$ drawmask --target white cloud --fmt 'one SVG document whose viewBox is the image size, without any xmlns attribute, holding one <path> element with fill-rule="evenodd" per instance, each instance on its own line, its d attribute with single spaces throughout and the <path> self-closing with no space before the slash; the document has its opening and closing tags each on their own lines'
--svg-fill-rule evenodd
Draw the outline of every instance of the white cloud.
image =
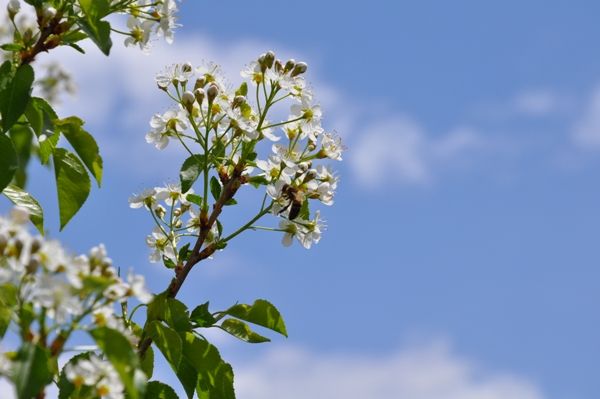
<svg viewBox="0 0 600 399">
<path fill-rule="evenodd" d="M 545 116 L 564 108 L 566 100 L 553 91 L 546 89 L 540 89 L 536 90 L 526 90 L 516 95 L 512 102 L 513 109 L 518 113 L 536 117 Z"/>
<path fill-rule="evenodd" d="M 381 399 L 504 399 L 508 398 L 531 399 L 542 399 L 543 395 L 535 385 L 523 378 L 511 374 L 487 371 L 472 362 L 453 353 L 443 344 L 434 344 L 429 346 L 406 349 L 386 356 L 323 355 L 287 347 L 273 350 L 261 360 L 254 359 L 251 364 L 236 367 L 236 389 L 239 396 L 248 399 L 273 399 L 277 398 L 296 399 L 310 398 L 317 399 L 341 398 L 348 399 L 376 398 Z"/>
<path fill-rule="evenodd" d="M 585 149 L 600 149 L 600 87 L 597 87 L 593 92 L 585 109 L 580 118 L 575 124 L 572 133 L 572 137 L 576 145 Z"/>
<path fill-rule="evenodd" d="M 481 146 L 483 140 L 473 129 L 462 127 L 451 131 L 440 137 L 429 137 L 423 129 L 415 122 L 409 118 L 403 116 L 390 119 L 370 125 L 359 134 L 358 138 L 350 143 L 347 155 L 359 183 L 366 187 L 371 187 L 387 183 L 414 183 L 419 184 L 431 182 L 436 173 L 460 160 L 468 152 Z"/>
<path fill-rule="evenodd" d="M 527 379 L 510 373 L 490 371 L 465 358 L 453 353 L 445 343 L 433 343 L 426 346 L 411 347 L 382 356 L 344 354 L 326 355 L 288 346 L 273 348 L 260 358 L 254 358 L 245 364 L 234 360 L 235 386 L 237 397 L 247 399 L 305 399 L 330 399 L 334 398 L 355 399 L 508 399 L 543 399 L 544 395 L 536 385 Z M 161 356 L 157 355 L 158 362 L 154 378 L 169 384 L 184 397 L 180 384 Z M 9 399 L 13 397 L 12 388 L 5 380 L 0 379 L 0 391 Z M 49 399 L 57 396 L 55 388 L 48 392 Z"/>
</svg>

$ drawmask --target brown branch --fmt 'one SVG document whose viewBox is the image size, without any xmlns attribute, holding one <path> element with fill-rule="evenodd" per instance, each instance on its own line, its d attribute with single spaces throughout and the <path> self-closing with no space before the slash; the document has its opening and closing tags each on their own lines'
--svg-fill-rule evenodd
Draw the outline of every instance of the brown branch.
<svg viewBox="0 0 600 399">
<path fill-rule="evenodd" d="M 186 279 L 192 268 L 201 261 L 211 256 L 217 249 L 216 244 L 211 244 L 207 246 L 202 250 L 201 249 L 212 227 L 219 217 L 226 202 L 232 199 L 242 184 L 246 182 L 246 178 L 242 174 L 244 167 L 244 163 L 238 163 L 234 169 L 232 176 L 230 178 L 225 175 L 219 175 L 223 184 L 223 188 L 220 196 L 213 206 L 213 210 L 208 218 L 202 216 L 201 210 L 201 220 L 200 233 L 190 256 L 185 264 L 176 268 L 176 274 L 169 285 L 165 292 L 168 298 L 175 298 Z M 152 343 L 152 339 L 143 335 L 138 347 L 138 353 L 142 358 Z"/>
<path fill-rule="evenodd" d="M 60 37 L 56 36 L 48 40 L 53 35 L 61 35 L 66 32 L 72 27 L 73 23 L 66 21 L 60 24 L 63 14 L 59 13 L 46 25 L 48 26 L 41 28 L 42 20 L 41 16 L 38 16 L 38 25 L 40 28 L 40 36 L 33 47 L 20 53 L 21 63 L 22 65 L 29 64 L 34 61 L 35 57 L 41 52 L 45 52 L 58 46 L 61 42 Z"/>
</svg>

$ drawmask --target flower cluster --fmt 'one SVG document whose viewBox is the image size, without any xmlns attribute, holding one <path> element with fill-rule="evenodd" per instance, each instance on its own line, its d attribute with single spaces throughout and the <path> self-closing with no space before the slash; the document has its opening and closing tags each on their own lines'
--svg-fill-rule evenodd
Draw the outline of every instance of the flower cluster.
<svg viewBox="0 0 600 399">
<path fill-rule="evenodd" d="M 195 226 L 194 221 L 204 208 L 208 210 L 208 187 L 217 201 L 212 185 L 217 184 L 217 194 L 237 169 L 242 169 L 243 182 L 266 187 L 264 199 L 257 219 L 270 212 L 282 219 L 278 228 L 264 228 L 251 223 L 241 229 L 261 229 L 284 232 L 283 243 L 289 245 L 294 237 L 306 248 L 319 241 L 324 225 L 317 211 L 311 219 L 309 201 L 316 200 L 325 205 L 332 205 L 339 178 L 328 165 L 318 163 L 323 160 L 342 160 L 343 147 L 340 138 L 322 128 L 322 109 L 313 100 L 313 95 L 304 78 L 307 64 L 293 60 L 279 61 L 273 52 L 267 52 L 251 63 L 240 74 L 246 80 L 236 90 L 230 89 L 218 66 L 207 64 L 196 67 L 189 63 L 171 65 L 155 77 L 158 88 L 168 94 L 177 103 L 174 107 L 152 117 L 146 141 L 161 150 L 173 142 L 180 143 L 191 156 L 182 167 L 181 181 L 189 180 L 189 167 L 192 159 L 198 159 L 197 171 L 192 174 L 191 184 L 198 179 L 203 180 L 203 192 L 193 196 L 199 199 L 198 204 L 188 203 L 181 192 L 181 207 L 167 213 L 159 204 L 160 189 L 151 190 L 130 199 L 132 207 L 146 206 L 157 219 L 157 227 L 147 241 L 155 251 L 151 259 L 157 260 L 164 257 L 174 260 L 177 256 L 178 235 L 176 230 Z M 271 114 L 280 115 L 288 103 L 288 116 L 277 121 L 270 121 Z M 189 210 L 192 222 L 182 223 L 178 217 Z M 174 225 L 160 217 L 169 213 L 176 215 Z M 240 231 L 221 239 L 224 243 Z M 259 151 L 267 152 L 266 156 L 260 158 Z M 223 229 L 219 224 L 218 233 Z"/>
<path fill-rule="evenodd" d="M 124 386 L 111 363 L 91 353 L 87 358 L 80 359 L 76 361 L 68 363 L 65 367 L 64 372 L 66 377 L 75 387 L 79 392 L 86 392 L 85 397 L 101 398 L 106 399 L 122 399 L 125 397 L 124 390 Z"/>
<path fill-rule="evenodd" d="M 178 8 L 175 0 L 159 0 L 155 1 L 143 0 L 137 0 L 129 3 L 126 12 L 129 16 L 127 22 L 129 34 L 125 41 L 125 46 L 138 46 L 145 51 L 148 47 L 152 34 L 164 37 L 166 42 L 170 44 L 173 42 L 174 30 L 179 26 L 176 22 L 176 15 Z M 117 0 L 112 2 L 115 3 L 120 2 Z"/>
<path fill-rule="evenodd" d="M 126 36 L 124 43 L 128 46 L 138 46 L 144 50 L 148 50 L 152 36 L 163 37 L 168 44 L 173 43 L 174 30 L 181 25 L 176 23 L 178 8 L 176 0 L 111 0 L 109 13 L 123 14 L 127 15 L 127 31 L 114 31 Z M 37 22 L 41 24 L 40 28 L 47 26 L 56 16 L 66 16 L 85 19 L 85 14 L 78 2 L 66 2 L 59 6 L 50 1 L 46 1 L 36 7 Z M 21 0 L 9 0 L 6 9 L 8 18 L 14 21 L 17 14 L 28 14 L 21 12 Z M 19 31 L 26 32 L 34 28 L 32 18 L 19 21 Z M 9 33 L 9 24 L 0 28 L 0 35 Z M 70 25 L 69 21 L 63 23 Z"/>
<path fill-rule="evenodd" d="M 113 305 L 133 297 L 144 303 L 148 303 L 152 298 L 145 288 L 143 276 L 129 274 L 126 280 L 121 279 L 102 245 L 95 247 L 86 255 L 73 256 L 66 252 L 58 242 L 31 235 L 24 225 L 28 220 L 28 213 L 20 208 L 14 208 L 10 219 L 0 218 L 0 285 L 5 291 L 9 287 L 16 288 L 16 302 L 30 305 L 40 323 L 40 329 L 52 331 L 74 327 L 85 329 L 101 326 L 108 326 L 120 331 L 133 339 L 123 320 L 114 315 Z M 92 320 L 86 325 L 87 318 Z"/>
<path fill-rule="evenodd" d="M 146 242 L 152 251 L 149 259 L 152 263 L 163 261 L 175 265 L 179 262 L 178 246 L 182 238 L 189 237 L 198 237 L 200 223 L 198 210 L 199 198 L 192 189 L 183 193 L 179 184 L 170 184 L 145 190 L 141 193 L 129 198 L 130 207 L 135 209 L 144 207 L 149 210 L 156 224 L 151 234 L 147 236 Z M 205 242 L 209 244 L 218 241 L 219 235 L 216 224 L 207 237 Z"/>
</svg>

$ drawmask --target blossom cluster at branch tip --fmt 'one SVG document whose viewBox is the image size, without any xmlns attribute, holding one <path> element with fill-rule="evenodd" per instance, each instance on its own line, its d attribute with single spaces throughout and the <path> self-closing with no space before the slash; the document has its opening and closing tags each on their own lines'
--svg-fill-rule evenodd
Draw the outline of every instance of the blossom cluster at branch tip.
<svg viewBox="0 0 600 399">
<path fill-rule="evenodd" d="M 79 329 L 93 328 L 98 326 L 98 318 L 84 319 L 98 312 L 105 312 L 101 324 L 120 331 L 134 342 L 134 337 L 122 320 L 114 315 L 113 305 L 134 298 L 145 304 L 152 300 L 152 296 L 145 287 L 143 276 L 130 273 L 126 280 L 121 279 L 103 245 L 92 248 L 88 254 L 76 256 L 69 254 L 58 242 L 30 234 L 25 225 L 28 220 L 27 211 L 18 207 L 13 209 L 10 218 L 0 218 L 0 286 L 18 287 L 18 297 L 20 302 L 30 304 L 35 313 L 45 315 L 45 322 L 49 329 L 60 329 L 75 323 Z"/>
<path fill-rule="evenodd" d="M 210 160 L 206 167 L 211 169 L 208 176 L 230 176 L 237 164 L 242 163 L 245 180 L 266 187 L 266 197 L 272 201 L 268 208 L 272 214 L 284 219 L 276 230 L 284 233 L 284 244 L 289 245 L 294 237 L 306 248 L 319 241 L 324 225 L 318 212 L 310 217 L 309 202 L 315 200 L 325 205 L 332 205 L 338 182 L 337 174 L 322 160 L 341 160 L 344 148 L 339 136 L 322 128 L 323 114 L 320 105 L 314 102 L 312 91 L 303 78 L 308 69 L 307 63 L 292 60 L 281 61 L 270 51 L 261 55 L 241 71 L 241 76 L 247 80 L 237 89 L 231 89 L 217 64 L 207 63 L 195 67 L 189 62 L 170 65 L 156 76 L 156 86 L 176 102 L 173 107 L 152 117 L 146 141 L 161 150 L 173 143 L 181 144 L 190 155 Z M 147 243 L 158 250 L 154 259 L 164 256 L 170 258 L 176 257 L 178 235 L 159 227 L 154 230 Z M 281 115 L 287 106 L 288 118 L 272 121 L 273 115 Z M 190 215 L 198 215 L 198 210 L 191 204 Z M 131 207 L 141 207 L 141 201 L 134 200 Z M 270 153 L 261 156 L 260 151 L 270 147 Z M 144 203 L 156 214 L 150 203 Z"/>
<path fill-rule="evenodd" d="M 175 0 L 156 0 L 151 2 L 147 0 L 138 0 L 131 3 L 126 11 L 129 15 L 127 22 L 128 34 L 125 40 L 125 46 L 138 46 L 143 50 L 148 50 L 152 35 L 155 34 L 160 37 L 164 37 L 165 41 L 170 44 L 173 42 L 174 34 L 174 30 L 181 25 L 176 23 L 176 15 L 178 8 Z"/>
</svg>

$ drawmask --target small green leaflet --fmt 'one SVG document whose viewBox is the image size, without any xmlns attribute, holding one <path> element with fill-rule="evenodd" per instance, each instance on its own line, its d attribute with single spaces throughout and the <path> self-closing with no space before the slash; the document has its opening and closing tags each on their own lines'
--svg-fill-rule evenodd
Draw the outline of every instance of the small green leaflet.
<svg viewBox="0 0 600 399">
<path fill-rule="evenodd" d="M 103 169 L 103 161 L 99 153 L 98 145 L 92 135 L 83 129 L 84 122 L 80 119 L 76 117 L 70 117 L 64 119 L 55 121 L 56 129 L 62 133 L 72 146 L 75 151 L 90 172 L 95 178 L 99 186 L 101 185 Z"/>
<path fill-rule="evenodd" d="M 30 99 L 30 95 L 34 78 L 34 73 L 33 68 L 29 65 L 20 65 L 17 69 L 14 76 L 0 93 L 0 113 L 2 116 L 2 128 L 4 132 L 8 131 L 25 111 Z M 0 70 L 0 73 L 4 74 L 4 64 Z M 4 80 L 4 76 L 0 79 Z"/>
<path fill-rule="evenodd" d="M 2 193 L 11 201 L 16 205 L 27 210 L 30 216 L 30 220 L 42 235 L 44 234 L 44 217 L 42 208 L 35 198 L 25 191 L 14 185 L 8 185 Z"/>
<path fill-rule="evenodd" d="M 0 133 L 0 191 L 2 191 L 12 180 L 18 168 L 18 160 L 16 152 L 11 139 L 4 134 Z"/>
<path fill-rule="evenodd" d="M 55 175 L 57 187 L 60 218 L 60 229 L 62 230 L 70 220 L 78 211 L 82 206 L 88 197 L 91 187 L 90 179 L 81 162 L 75 155 L 66 150 L 58 147 L 54 152 L 54 161 Z"/>
</svg>

